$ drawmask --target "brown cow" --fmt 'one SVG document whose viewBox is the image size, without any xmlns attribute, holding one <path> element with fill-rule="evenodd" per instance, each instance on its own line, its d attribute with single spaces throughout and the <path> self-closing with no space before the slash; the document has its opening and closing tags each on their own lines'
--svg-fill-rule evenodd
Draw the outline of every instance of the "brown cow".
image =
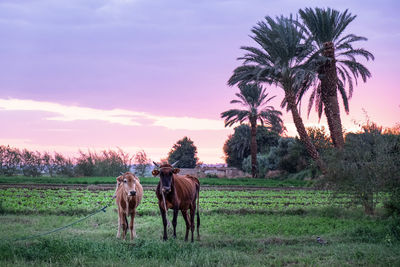
<svg viewBox="0 0 400 267">
<path fill-rule="evenodd" d="M 169 208 L 173 208 L 173 218 L 172 222 L 173 226 L 173 234 L 176 239 L 176 229 L 178 212 L 180 209 L 186 224 L 186 230 L 185 241 L 188 240 L 189 227 L 191 230 L 191 240 L 193 243 L 193 235 L 195 226 L 194 219 L 196 208 L 196 199 L 199 207 L 199 197 L 200 183 L 197 178 L 189 175 L 176 175 L 180 170 L 172 165 L 166 164 L 159 166 L 155 163 L 154 164 L 160 168 L 152 171 L 153 176 L 160 175 L 160 181 L 157 186 L 156 193 L 163 222 L 164 230 L 163 240 L 167 240 L 167 219 L 166 215 Z M 199 239 L 199 231 L 200 221 L 199 212 L 197 209 L 197 233 Z M 190 221 L 187 211 L 190 208 Z"/>
<path fill-rule="evenodd" d="M 122 234 L 122 239 L 125 239 L 127 233 L 128 225 L 128 220 L 127 218 L 130 214 L 131 218 L 129 227 L 130 229 L 130 238 L 132 241 L 135 235 L 136 237 L 136 233 L 134 225 L 134 221 L 136 209 L 140 203 L 143 195 L 143 190 L 138 177 L 133 174 L 129 172 L 127 172 L 120 176 L 116 179 L 119 185 L 116 191 L 116 201 L 118 208 L 118 227 L 117 238 L 121 237 L 120 236 L 120 232 L 121 226 L 123 231 Z"/>
</svg>

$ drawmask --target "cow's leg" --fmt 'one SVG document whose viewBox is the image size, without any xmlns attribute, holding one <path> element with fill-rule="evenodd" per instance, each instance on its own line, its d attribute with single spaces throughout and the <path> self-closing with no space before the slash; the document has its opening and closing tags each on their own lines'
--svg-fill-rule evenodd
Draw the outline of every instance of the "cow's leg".
<svg viewBox="0 0 400 267">
<path fill-rule="evenodd" d="M 121 214 L 122 213 L 118 212 L 118 227 L 117 236 L 115 237 L 120 238 L 120 232 L 121 224 L 120 226 L 121 220 Z"/>
<path fill-rule="evenodd" d="M 161 205 L 161 202 L 159 206 L 160 210 L 160 211 L 162 218 L 164 230 L 163 239 L 164 241 L 168 239 L 167 236 L 167 223 L 166 212 Z"/>
<path fill-rule="evenodd" d="M 123 229 L 122 238 L 123 239 L 125 240 L 126 238 L 127 231 L 128 227 L 127 214 L 125 213 L 123 213 L 122 221 L 121 225 Z"/>
<path fill-rule="evenodd" d="M 195 200 L 194 203 L 193 202 L 190 208 L 190 218 L 191 234 L 191 242 L 194 242 L 194 228 L 195 226 L 194 221 L 196 205 Z"/>
<path fill-rule="evenodd" d="M 175 239 L 176 237 L 176 232 L 177 220 L 179 209 L 179 207 L 177 206 L 175 206 L 173 212 L 173 218 L 172 222 L 173 226 L 173 235 Z"/>
<path fill-rule="evenodd" d="M 133 240 L 136 235 L 134 224 L 135 213 L 135 209 L 132 214 L 131 212 L 131 219 L 129 227 L 130 229 L 130 240 Z"/>
<path fill-rule="evenodd" d="M 184 218 L 186 224 L 186 228 L 185 241 L 189 240 L 188 239 L 188 235 L 190 226 L 190 224 L 188 216 L 187 210 L 181 210 L 183 218 Z"/>
</svg>

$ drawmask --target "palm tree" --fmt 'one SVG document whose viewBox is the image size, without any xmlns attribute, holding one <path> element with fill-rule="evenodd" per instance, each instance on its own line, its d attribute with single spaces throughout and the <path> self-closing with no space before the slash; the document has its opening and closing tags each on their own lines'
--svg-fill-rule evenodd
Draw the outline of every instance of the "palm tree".
<svg viewBox="0 0 400 267">
<path fill-rule="evenodd" d="M 297 107 L 298 102 L 298 98 L 302 92 L 311 85 L 315 76 L 313 71 L 307 71 L 310 69 L 309 64 L 313 62 L 314 58 L 310 56 L 313 49 L 309 41 L 304 38 L 304 34 L 302 28 L 291 18 L 279 17 L 275 20 L 267 16 L 264 22 L 259 22 L 252 30 L 253 36 L 250 37 L 262 48 L 248 47 L 240 47 L 247 52 L 243 57 L 238 59 L 243 61 L 243 65 L 236 68 L 228 83 L 230 85 L 241 84 L 245 84 L 249 82 L 265 82 L 276 85 L 284 90 L 285 96 L 281 105 L 291 111 L 294 123 L 301 140 L 306 147 L 307 151 L 321 169 L 324 169 L 320 156 L 307 133 Z"/>
<path fill-rule="evenodd" d="M 275 96 L 268 98 L 268 94 L 264 88 L 257 84 L 242 84 L 238 86 L 241 93 L 236 93 L 237 99 L 231 101 L 230 104 L 240 104 L 246 109 L 231 109 L 221 113 L 221 118 L 225 118 L 225 127 L 238 123 L 242 124 L 245 121 L 249 121 L 251 129 L 251 143 L 250 147 L 251 153 L 252 174 L 253 178 L 257 176 L 257 162 L 256 158 L 257 152 L 257 144 L 256 140 L 257 126 L 257 121 L 260 121 L 263 126 L 265 125 L 278 132 L 282 132 L 284 128 L 282 119 L 280 117 L 282 113 L 267 105 Z"/>
<path fill-rule="evenodd" d="M 343 33 L 346 28 L 356 17 L 346 10 L 342 13 L 336 10 L 329 8 L 325 9 L 317 8 L 313 9 L 307 8 L 304 10 L 298 10 L 305 26 L 305 31 L 309 38 L 313 40 L 313 44 L 316 48 L 316 53 L 321 56 L 316 66 L 316 70 L 318 74 L 319 82 L 315 87 L 310 98 L 308 113 L 309 113 L 314 101 L 320 119 L 324 109 L 327 120 L 332 140 L 335 147 L 342 148 L 344 143 L 337 93 L 338 90 L 341 95 L 346 113 L 350 112 L 349 111 L 348 101 L 351 97 L 353 92 L 353 76 L 356 83 L 359 75 L 365 83 L 366 79 L 371 77 L 371 73 L 366 67 L 356 60 L 356 56 L 361 56 L 368 60 L 370 59 L 374 60 L 374 56 L 368 51 L 362 48 L 353 48 L 353 42 L 368 40 L 366 38 L 352 34 L 348 34 L 343 37 Z M 347 83 L 349 89 L 347 94 L 344 88 Z"/>
</svg>

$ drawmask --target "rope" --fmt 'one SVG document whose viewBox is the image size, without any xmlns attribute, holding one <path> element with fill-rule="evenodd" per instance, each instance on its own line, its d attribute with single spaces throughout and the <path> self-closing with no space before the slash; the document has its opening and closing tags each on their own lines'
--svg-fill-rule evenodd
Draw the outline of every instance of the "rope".
<svg viewBox="0 0 400 267">
<path fill-rule="evenodd" d="M 47 232 L 29 236 L 27 237 L 20 238 L 14 239 L 9 239 L 7 240 L 16 241 L 23 241 L 39 237 L 44 236 L 57 232 L 61 231 L 74 225 L 82 221 L 87 219 L 92 216 L 102 211 L 105 212 L 106 212 L 106 208 L 108 208 L 112 203 L 112 202 L 108 204 L 100 209 L 93 212 L 87 216 L 76 221 L 67 225 L 63 226 Z"/>
<path fill-rule="evenodd" d="M 170 227 L 170 223 L 168 219 L 168 211 L 166 207 L 165 196 L 164 197 L 163 187 L 162 180 L 160 177 L 161 189 L 160 187 L 161 191 L 160 189 L 162 195 L 164 207 L 165 213 L 166 218 L 168 227 Z"/>
</svg>

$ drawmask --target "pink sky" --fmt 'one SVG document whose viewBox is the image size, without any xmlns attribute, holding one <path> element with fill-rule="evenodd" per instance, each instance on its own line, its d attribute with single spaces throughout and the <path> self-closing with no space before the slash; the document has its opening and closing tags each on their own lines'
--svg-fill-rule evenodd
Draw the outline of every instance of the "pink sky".
<svg viewBox="0 0 400 267">
<path fill-rule="evenodd" d="M 229 103 L 237 89 L 228 87 L 226 83 L 235 67 L 240 63 L 235 59 L 243 54 L 240 45 L 255 45 L 249 37 L 251 28 L 266 15 L 273 16 L 295 14 L 299 8 L 319 6 L 319 1 L 200 1 L 90 0 L 66 0 L 4 1 L 0 1 L 0 74 L 0 144 L 43 151 L 55 151 L 70 154 L 89 149 L 99 150 L 120 148 L 132 154 L 143 148 L 154 161 L 165 157 L 175 142 L 185 136 L 191 137 L 197 147 L 200 160 L 207 163 L 223 162 L 222 146 L 232 129 L 225 129 L 219 116 L 221 112 L 233 107 Z M 372 120 L 384 126 L 392 126 L 400 121 L 400 91 L 397 82 L 400 40 L 400 21 L 398 17 L 400 6 L 397 1 L 365 1 L 324 1 L 324 5 L 341 10 L 348 8 L 358 17 L 348 28 L 347 32 L 367 37 L 369 41 L 357 44 L 372 52 L 377 60 L 365 63 L 373 76 L 366 84 L 360 81 L 350 102 L 350 115 L 341 114 L 344 127 L 350 130 L 355 128 L 354 121 L 365 122 L 364 109 Z M 282 99 L 282 90 L 271 87 L 270 95 L 278 95 L 273 103 L 277 110 Z M 284 121 L 290 135 L 296 134 L 290 115 L 284 112 Z M 319 125 L 314 113 L 306 119 L 304 101 L 303 118 L 306 126 Z"/>
</svg>

